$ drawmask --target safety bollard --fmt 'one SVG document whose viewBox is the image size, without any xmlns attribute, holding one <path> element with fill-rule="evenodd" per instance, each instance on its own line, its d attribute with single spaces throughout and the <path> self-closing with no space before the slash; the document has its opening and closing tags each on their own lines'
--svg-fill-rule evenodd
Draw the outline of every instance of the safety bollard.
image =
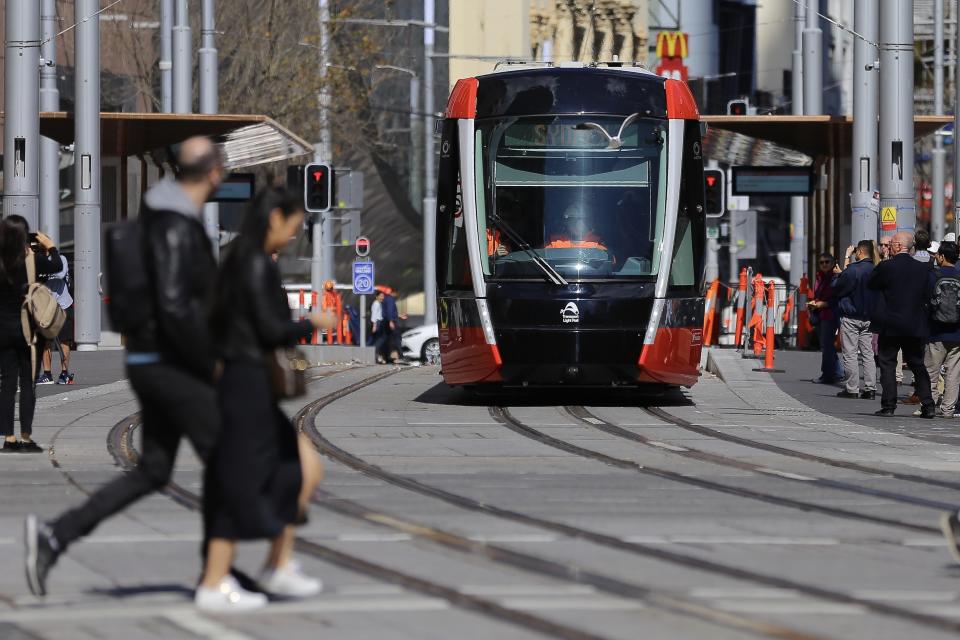
<svg viewBox="0 0 960 640">
<path fill-rule="evenodd" d="M 703 346 L 709 346 L 712 344 L 715 331 L 715 309 L 717 304 L 717 300 L 719 287 L 719 278 L 716 278 L 710 286 L 705 299 L 703 334 Z"/>
<path fill-rule="evenodd" d="M 802 275 L 797 293 L 798 300 L 797 305 L 797 325 L 796 346 L 799 350 L 806 348 L 808 344 L 809 322 L 809 316 L 807 304 L 808 300 L 809 286 L 808 280 L 806 274 Z"/>
<path fill-rule="evenodd" d="M 313 291 L 311 297 L 311 310 L 314 311 L 317 309 L 318 299 L 318 293 L 315 291 Z M 319 337 L 319 329 L 314 328 L 312 339 L 312 344 L 317 346 L 320 342 Z"/>
<path fill-rule="evenodd" d="M 784 372 L 774 368 L 775 334 L 776 306 L 776 295 L 774 282 L 771 280 L 767 285 L 767 296 L 765 348 L 764 366 L 753 371 L 776 372 Z"/>
<path fill-rule="evenodd" d="M 763 326 L 766 318 L 766 312 L 763 275 L 758 273 L 753 280 L 753 296 L 754 304 L 753 313 L 748 327 L 752 329 L 753 355 L 754 358 L 759 358 L 763 352 L 764 332 Z"/>
<path fill-rule="evenodd" d="M 742 268 L 740 273 L 738 289 L 737 292 L 735 329 L 734 338 L 734 344 L 736 348 L 740 348 L 742 343 L 743 335 L 743 328 L 745 319 L 747 280 L 747 268 Z"/>
</svg>

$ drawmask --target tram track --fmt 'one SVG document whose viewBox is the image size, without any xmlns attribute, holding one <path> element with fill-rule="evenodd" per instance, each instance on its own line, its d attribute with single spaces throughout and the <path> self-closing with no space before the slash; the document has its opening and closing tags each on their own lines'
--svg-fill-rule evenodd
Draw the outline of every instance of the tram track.
<svg viewBox="0 0 960 640">
<path fill-rule="evenodd" d="M 314 504 L 332 512 L 382 528 L 386 527 L 461 553 L 482 558 L 514 569 L 580 585 L 587 585 L 601 592 L 637 601 L 668 614 L 691 618 L 764 637 L 788 640 L 825 640 L 824 636 L 807 633 L 733 612 L 721 611 L 675 594 L 632 583 L 574 566 L 472 539 L 365 506 L 354 501 L 343 498 L 321 489 L 313 498 Z M 453 605 L 482 613 L 504 621 L 502 605 L 358 558 L 302 538 L 297 538 L 297 548 L 302 552 L 330 563 L 428 595 L 445 599 Z M 117 424 L 111 432 L 108 449 L 121 465 L 129 469 L 136 463 L 136 452 L 132 444 L 133 433 L 140 424 L 136 415 Z M 362 380 L 331 393 L 307 405 L 294 418 L 301 430 L 325 406 L 395 374 L 393 369 Z M 517 620 L 512 617 L 506 621 L 559 638 L 596 638 L 600 637 L 533 616 L 536 620 Z M 177 503 L 194 510 L 200 507 L 199 497 L 174 483 L 164 490 Z"/>
<path fill-rule="evenodd" d="M 429 596 L 443 599 L 454 606 L 551 637 L 567 640 L 609 640 L 602 636 L 549 620 L 540 616 L 504 606 L 492 600 L 460 591 L 362 558 L 298 536 L 295 540 L 295 547 L 299 552 L 338 567 Z M 137 463 L 137 453 L 132 441 L 134 432 L 142 423 L 138 412 L 117 423 L 108 434 L 107 447 L 117 464 L 128 471 Z M 202 505 L 200 496 L 171 481 L 162 491 L 173 501 L 192 511 L 199 511 Z M 343 397 L 395 374 L 399 370 L 389 370 L 361 380 L 330 394 L 322 399 Z M 798 640 L 809 637 L 796 635 L 789 638 Z M 329 376 L 316 376 L 314 380 Z"/>
<path fill-rule="evenodd" d="M 640 407 L 643 411 L 654 417 L 686 431 L 751 448 L 837 468 L 855 471 L 870 475 L 895 479 L 918 484 L 956 490 L 960 490 L 960 483 L 941 479 L 890 470 L 854 462 L 813 454 L 727 433 L 714 428 L 692 422 L 670 413 L 659 407 Z M 955 504 L 950 507 L 956 509 Z"/>
<path fill-rule="evenodd" d="M 565 413 L 586 427 L 666 453 L 730 468 L 751 472 L 762 476 L 776 478 L 786 481 L 884 499 L 926 508 L 940 512 L 956 509 L 956 504 L 928 499 L 892 491 L 873 488 L 805 473 L 799 473 L 777 468 L 773 466 L 753 463 L 724 455 L 716 454 L 684 445 L 671 444 L 653 439 L 625 428 L 601 417 L 582 406 L 565 406 Z M 673 419 L 661 418 L 659 413 L 650 413 L 667 424 L 676 425 Z"/>
<path fill-rule="evenodd" d="M 522 436 L 547 446 L 581 457 L 594 460 L 616 468 L 634 471 L 639 473 L 704 489 L 787 508 L 865 522 L 933 535 L 940 534 L 937 527 L 919 524 L 786 497 L 736 486 L 639 463 L 633 460 L 612 456 L 559 439 L 527 425 L 512 415 L 508 409 L 498 406 L 489 408 L 490 415 L 505 427 Z"/>
<path fill-rule="evenodd" d="M 340 398 L 333 398 L 328 402 L 318 401 L 307 406 L 298 415 L 298 419 L 319 450 L 327 457 L 368 476 L 421 495 L 431 497 L 464 510 L 481 513 L 520 524 L 534 527 L 617 550 L 687 568 L 777 589 L 788 590 L 826 602 L 856 606 L 878 614 L 949 632 L 960 632 L 960 622 L 872 600 L 860 598 L 843 592 L 807 584 L 778 576 L 767 574 L 637 542 L 633 542 L 611 535 L 497 506 L 423 482 L 408 476 L 394 473 L 360 458 L 337 446 L 321 435 L 315 425 L 315 419 L 320 410 Z M 380 523 L 389 526 L 396 524 L 386 520 Z"/>
<path fill-rule="evenodd" d="M 465 509 L 560 533 L 570 537 L 695 569 L 776 588 L 791 590 L 817 599 L 856 606 L 880 614 L 938 629 L 960 632 L 959 622 L 789 580 L 620 539 L 615 537 L 493 506 L 397 475 L 370 464 L 335 446 L 320 435 L 314 425 L 318 413 L 329 404 L 398 373 L 391 370 L 360 380 L 310 403 L 297 414 L 296 421 L 325 455 L 367 475 L 424 495 L 431 496 Z M 407 533 L 446 547 L 509 565 L 515 568 L 571 581 L 577 577 L 601 590 L 644 601 L 662 610 L 772 637 L 795 640 L 820 637 L 724 611 L 720 611 L 670 594 L 619 581 L 575 567 L 473 540 L 366 507 L 323 491 L 314 497 L 318 505 L 334 512 Z M 355 557 L 314 542 L 298 538 L 297 545 L 302 552 L 330 563 L 446 600 L 452 604 L 558 638 L 600 638 L 593 635 L 471 595 Z M 108 437 L 109 450 L 121 466 L 128 469 L 137 461 L 131 438 L 140 421 L 133 416 L 117 424 Z M 199 497 L 175 484 L 166 489 L 170 497 L 187 508 L 199 509 Z"/>
</svg>

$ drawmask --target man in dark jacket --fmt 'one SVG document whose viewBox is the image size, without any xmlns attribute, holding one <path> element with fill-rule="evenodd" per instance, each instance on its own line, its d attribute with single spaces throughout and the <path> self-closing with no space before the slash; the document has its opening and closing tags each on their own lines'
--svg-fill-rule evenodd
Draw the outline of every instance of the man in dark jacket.
<svg viewBox="0 0 960 640">
<path fill-rule="evenodd" d="M 187 436 L 200 458 L 206 461 L 214 444 L 220 421 L 213 385 L 214 365 L 208 329 L 208 305 L 215 281 L 216 263 L 201 220 L 202 206 L 224 178 L 223 162 L 219 150 L 209 139 L 197 137 L 184 142 L 177 153 L 178 171 L 176 180 L 165 179 L 148 190 L 143 199 L 140 216 L 145 268 L 153 289 L 151 298 L 143 302 L 152 306 L 152 318 L 127 336 L 126 373 L 142 408 L 142 445 L 137 467 L 99 489 L 84 504 L 43 525 L 32 515 L 26 520 L 26 569 L 29 588 L 36 595 L 45 595 L 47 571 L 72 542 L 91 532 L 99 523 L 143 497 L 165 486 L 171 477 L 180 440 Z"/>
<path fill-rule="evenodd" d="M 837 397 L 874 399 L 876 389 L 876 365 L 874 359 L 870 326 L 873 292 L 867 288 L 867 282 L 874 268 L 872 260 L 872 244 L 868 239 L 858 243 L 853 256 L 848 256 L 849 263 L 833 284 L 834 295 L 838 300 L 838 309 L 841 317 L 840 326 L 843 365 L 845 370 L 844 389 L 837 393 Z M 860 389 L 861 367 L 863 372 L 864 389 Z"/>
<path fill-rule="evenodd" d="M 897 386 L 896 381 L 897 351 L 902 349 L 904 359 L 916 378 L 916 390 L 921 402 L 921 415 L 925 418 L 934 418 L 935 406 L 931 396 L 929 375 L 923 364 L 924 342 L 929 333 L 928 306 L 931 291 L 929 266 L 913 259 L 909 253 L 913 243 L 912 233 L 898 232 L 892 239 L 890 249 L 892 257 L 874 268 L 868 281 L 868 288 L 878 292 L 871 329 L 879 335 L 879 355 L 882 391 L 881 408 L 875 415 L 886 417 L 894 416 L 897 400 Z"/>
<path fill-rule="evenodd" d="M 924 363 L 931 381 L 931 395 L 935 403 L 939 401 L 939 416 L 945 418 L 953 418 L 960 390 L 960 323 L 952 323 L 938 322 L 935 318 L 931 318 L 931 332 L 925 348 Z M 945 292 L 940 296 L 945 304 L 955 304 L 956 299 L 947 289 L 955 291 L 960 282 L 960 271 L 956 266 L 960 250 L 955 242 L 942 242 L 934 258 L 939 266 L 933 275 L 934 291 L 941 287 Z M 944 389 L 941 397 L 937 383 L 943 366 Z M 950 278 L 953 282 L 945 280 Z"/>
</svg>

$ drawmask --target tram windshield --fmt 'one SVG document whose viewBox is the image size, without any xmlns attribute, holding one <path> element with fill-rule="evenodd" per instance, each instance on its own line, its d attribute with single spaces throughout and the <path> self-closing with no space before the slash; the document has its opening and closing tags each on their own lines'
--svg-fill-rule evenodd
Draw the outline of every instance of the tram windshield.
<svg viewBox="0 0 960 640">
<path fill-rule="evenodd" d="M 666 129 L 663 121 L 635 116 L 625 117 L 576 115 L 525 117 L 478 121 L 476 135 L 477 205 L 480 234 L 486 233 L 485 275 L 494 279 L 542 279 L 571 281 L 606 279 L 649 279 L 657 274 L 660 262 L 658 248 L 663 231 L 666 181 Z"/>
</svg>

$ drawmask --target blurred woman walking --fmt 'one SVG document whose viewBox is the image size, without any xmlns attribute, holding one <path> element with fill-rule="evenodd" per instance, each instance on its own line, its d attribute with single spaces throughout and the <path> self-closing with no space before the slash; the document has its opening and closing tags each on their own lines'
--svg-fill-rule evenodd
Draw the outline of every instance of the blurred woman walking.
<svg viewBox="0 0 960 640">
<path fill-rule="evenodd" d="M 292 321 L 278 268 L 271 256 L 288 244 L 302 227 L 304 215 L 301 195 L 270 187 L 257 195 L 243 222 L 238 238 L 231 244 L 221 266 L 211 322 L 218 356 L 223 359 L 223 371 L 217 386 L 223 427 L 205 475 L 204 516 L 208 542 L 205 571 L 194 601 L 200 609 L 215 611 L 239 611 L 261 607 L 268 601 L 263 594 L 244 590 L 230 574 L 237 540 L 266 539 L 273 541 L 260 578 L 260 587 L 269 594 L 284 597 L 308 597 L 321 591 L 321 581 L 305 576 L 293 560 L 294 524 L 304 520 L 306 503 L 323 474 L 318 454 L 304 440 L 281 410 L 271 380 L 266 358 L 279 347 L 291 346 L 331 323 L 319 313 L 301 321 Z"/>
</svg>

